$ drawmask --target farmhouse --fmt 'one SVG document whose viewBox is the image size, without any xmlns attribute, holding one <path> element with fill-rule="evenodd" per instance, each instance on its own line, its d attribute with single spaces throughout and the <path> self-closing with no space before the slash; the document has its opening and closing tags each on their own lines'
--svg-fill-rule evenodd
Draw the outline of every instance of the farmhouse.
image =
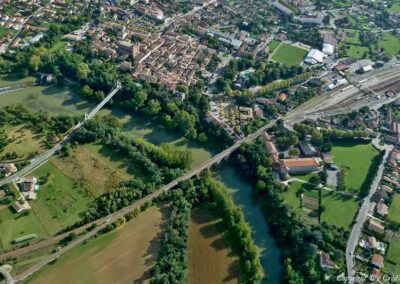
<svg viewBox="0 0 400 284">
<path fill-rule="evenodd" d="M 22 212 L 23 211 L 27 210 L 31 208 L 29 204 L 24 199 L 22 204 L 18 201 L 13 204 L 12 206 L 14 210 L 18 213 Z"/>
<path fill-rule="evenodd" d="M 315 171 L 318 171 L 320 168 L 320 163 L 318 159 L 316 158 L 295 158 L 293 159 L 283 159 L 280 161 L 281 165 L 281 172 L 284 173 L 307 173 Z"/>
</svg>

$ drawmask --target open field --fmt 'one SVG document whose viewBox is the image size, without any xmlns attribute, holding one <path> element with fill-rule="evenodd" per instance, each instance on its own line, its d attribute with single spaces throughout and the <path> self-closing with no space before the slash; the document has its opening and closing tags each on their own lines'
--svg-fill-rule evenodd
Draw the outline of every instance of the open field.
<svg viewBox="0 0 400 284">
<path fill-rule="evenodd" d="M 346 170 L 345 179 L 345 184 L 348 189 L 350 188 L 354 189 L 354 192 L 358 192 L 367 175 L 369 169 L 372 163 L 372 159 L 378 154 L 377 150 L 370 144 L 360 144 L 349 142 L 338 142 L 334 144 L 332 151 L 334 158 L 335 164 L 340 168 Z"/>
<path fill-rule="evenodd" d="M 300 215 L 303 215 L 303 209 L 301 206 L 301 202 L 300 193 L 297 193 L 301 190 L 304 190 L 304 196 L 311 198 L 319 199 L 317 190 L 313 190 L 311 185 L 305 183 L 297 182 L 299 181 L 295 181 L 290 183 L 288 191 L 282 192 L 282 196 L 286 203 L 290 205 L 293 209 L 296 212 Z"/>
<path fill-rule="evenodd" d="M 50 161 L 49 161 L 33 172 L 32 175 L 36 176 L 40 184 L 40 180 L 47 177 L 48 181 L 40 186 L 40 189 L 37 195 L 37 200 L 31 201 L 29 202 L 32 207 L 32 214 L 36 215 L 49 234 L 53 235 L 66 226 L 71 225 L 80 220 L 79 214 L 87 209 L 89 203 L 92 199 L 86 192 L 84 186 L 77 180 L 72 180 L 62 172 Z"/>
<path fill-rule="evenodd" d="M 301 63 L 304 57 L 308 52 L 307 50 L 288 44 L 283 43 L 275 52 L 271 58 L 274 62 L 275 61 L 292 66 L 297 65 Z"/>
<path fill-rule="evenodd" d="M 21 103 L 28 106 L 33 110 L 47 111 L 53 113 L 82 114 L 95 104 L 88 103 L 81 98 L 78 94 L 76 94 L 67 87 L 49 86 L 35 86 L 29 88 L 23 89 L 8 93 L 0 94 L 0 107 L 2 107 L 14 104 Z"/>
<path fill-rule="evenodd" d="M 36 80 L 36 78 L 31 76 L 29 76 L 22 78 L 16 77 L 12 75 L 7 75 L 9 76 L 4 75 L 0 75 L 0 87 L 2 87 L 12 85 L 19 83 L 31 82 L 35 82 Z M 1 26 L 0 28 L 1 30 Z"/>
<path fill-rule="evenodd" d="M 82 283 L 125 283 L 129 284 L 136 283 L 148 283 L 149 271 L 153 264 L 157 256 L 159 248 L 159 236 L 163 229 L 168 213 L 166 209 L 161 209 L 157 207 L 153 207 L 148 209 L 137 217 L 116 230 L 110 232 L 100 236 L 72 250 L 53 264 L 47 267 L 24 283 L 55 283 L 59 284 Z"/>
<path fill-rule="evenodd" d="M 131 179 L 137 172 L 134 165 L 128 162 L 124 156 L 100 144 L 94 144 L 80 145 L 74 148 L 72 154 L 68 157 L 57 156 L 51 159 L 52 163 L 62 172 L 71 179 L 79 181 L 85 187 L 87 191 L 96 196 L 101 194 L 115 186 L 118 182 Z"/>
<path fill-rule="evenodd" d="M 400 1 L 398 1 L 392 5 L 388 10 L 389 12 L 398 13 L 400 12 Z"/>
<path fill-rule="evenodd" d="M 7 126 L 0 128 L 0 131 L 4 130 L 7 135 L 8 139 L 10 143 L 0 152 L 0 157 L 8 153 L 15 152 L 18 157 L 18 159 L 22 158 L 26 158 L 32 154 L 45 150 L 45 148 L 43 136 L 36 134 L 32 133 L 31 129 L 27 129 L 24 125 L 17 126 L 7 125 Z"/>
<path fill-rule="evenodd" d="M 343 227 L 344 229 L 349 230 L 353 219 L 357 212 L 359 207 L 359 203 L 354 198 L 345 196 L 341 194 L 324 190 L 322 192 L 322 204 L 326 210 L 322 213 L 321 217 L 321 221 Z"/>
<path fill-rule="evenodd" d="M 230 255 L 229 249 L 225 243 L 218 229 L 218 220 L 216 220 L 209 210 L 212 208 L 204 207 L 193 209 L 191 217 L 189 229 L 188 254 L 189 258 L 189 264 L 188 283 L 239 283 L 240 268 L 238 259 Z"/>
<path fill-rule="evenodd" d="M 0 233 L 0 250 L 6 250 L 12 247 L 11 243 L 15 238 L 20 237 L 34 233 L 37 234 L 38 238 L 43 238 L 48 236 L 48 233 L 46 229 L 40 221 L 37 216 L 32 213 L 26 216 L 23 216 L 22 213 L 17 214 L 10 206 L 0 205 Z"/>
<path fill-rule="evenodd" d="M 383 32 L 384 39 L 379 41 L 378 47 L 383 48 L 388 55 L 397 55 L 400 51 L 400 40 L 396 37 L 391 34 L 392 33 L 385 32 L 384 34 Z"/>
<path fill-rule="evenodd" d="M 396 240 L 392 240 L 389 245 L 387 251 L 384 264 L 385 269 L 389 271 L 394 275 L 400 275 L 400 241 Z"/>
<path fill-rule="evenodd" d="M 396 193 L 395 193 L 393 197 L 393 199 L 391 205 L 389 209 L 388 217 L 387 217 L 389 221 L 391 221 L 400 224 L 400 194 Z"/>
</svg>

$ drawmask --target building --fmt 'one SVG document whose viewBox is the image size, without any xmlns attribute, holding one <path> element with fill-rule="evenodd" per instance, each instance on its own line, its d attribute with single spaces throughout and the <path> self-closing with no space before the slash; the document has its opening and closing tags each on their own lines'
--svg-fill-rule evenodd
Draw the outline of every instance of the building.
<svg viewBox="0 0 400 284">
<path fill-rule="evenodd" d="M 299 141 L 298 145 L 301 151 L 304 156 L 309 157 L 313 156 L 315 154 L 315 150 L 306 140 L 303 140 Z"/>
<path fill-rule="evenodd" d="M 378 280 L 380 279 L 381 271 L 379 269 L 375 268 L 373 268 L 371 272 L 370 279 L 371 280 Z"/>
<path fill-rule="evenodd" d="M 322 52 L 327 55 L 330 56 L 334 55 L 335 53 L 337 42 L 336 38 L 333 35 L 329 34 L 325 34 L 323 38 L 323 45 Z"/>
<path fill-rule="evenodd" d="M 324 269 L 331 269 L 335 268 L 335 264 L 332 262 L 330 257 L 329 254 L 326 253 L 322 251 L 320 253 L 320 267 Z"/>
<path fill-rule="evenodd" d="M 15 202 L 12 206 L 14 210 L 18 213 L 22 212 L 31 208 L 29 204 L 24 200 L 23 199 L 23 203 L 18 202 L 20 201 Z"/>
<path fill-rule="evenodd" d="M 4 165 L 4 173 L 6 177 L 7 177 L 14 173 L 18 171 L 17 167 L 12 163 Z"/>
<path fill-rule="evenodd" d="M 119 41 L 118 44 L 118 53 L 122 55 L 126 55 L 131 56 L 134 58 L 135 58 L 138 56 L 139 52 L 139 44 L 126 41 Z"/>
<path fill-rule="evenodd" d="M 384 264 L 384 260 L 383 256 L 382 256 L 378 254 L 374 254 L 371 261 L 372 265 L 373 265 L 378 268 L 383 268 Z"/>
<path fill-rule="evenodd" d="M 324 59 L 325 55 L 325 54 L 320 51 L 316 49 L 311 49 L 304 60 L 304 62 L 310 64 L 314 65 L 315 64 L 322 63 Z"/>
<path fill-rule="evenodd" d="M 7 193 L 3 190 L 0 190 L 0 198 L 3 198 L 6 194 Z"/>
<path fill-rule="evenodd" d="M 384 226 L 378 221 L 374 220 L 371 219 L 368 226 L 368 229 L 371 231 L 379 234 L 383 234 L 385 230 Z"/>
<path fill-rule="evenodd" d="M 376 209 L 376 213 L 381 216 L 384 217 L 388 214 L 388 206 L 385 204 L 381 202 L 377 204 Z"/>
<path fill-rule="evenodd" d="M 208 35 L 214 36 L 218 38 L 220 41 L 228 44 L 232 46 L 234 49 L 239 50 L 243 42 L 240 40 L 235 39 L 234 37 L 226 33 L 221 32 L 212 28 L 209 28 L 207 32 L 208 32 Z"/>
<path fill-rule="evenodd" d="M 292 174 L 308 173 L 320 170 L 320 163 L 318 159 L 316 158 L 294 158 L 292 159 L 282 159 L 280 162 L 281 168 L 281 172 L 284 173 L 294 173 Z"/>
</svg>

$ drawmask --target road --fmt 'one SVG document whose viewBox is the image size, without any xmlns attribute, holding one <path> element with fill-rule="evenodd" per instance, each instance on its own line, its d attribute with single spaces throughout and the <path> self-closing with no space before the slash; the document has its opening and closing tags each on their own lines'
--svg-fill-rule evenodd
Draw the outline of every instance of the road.
<svg viewBox="0 0 400 284">
<path fill-rule="evenodd" d="M 14 278 L 12 276 L 8 270 L 3 267 L 0 267 L 0 274 L 2 274 L 6 280 L 6 283 L 9 284 L 15 284 L 16 282 Z"/>
<path fill-rule="evenodd" d="M 39 8 L 38 10 L 31 15 L 26 18 L 22 23 L 20 28 L 8 43 L 7 43 L 5 48 L 2 53 L 3 53 L 7 52 L 10 46 L 14 41 L 21 33 L 25 27 L 26 23 L 33 17 L 40 13 L 46 6 Z"/>
<path fill-rule="evenodd" d="M 70 140 L 77 130 L 88 120 L 93 118 L 97 113 L 122 87 L 118 81 L 117 85 L 92 111 L 85 115 L 85 119 L 77 124 L 72 130 L 72 131 L 63 138 L 62 141 L 57 144 L 51 149 L 40 155 L 31 160 L 31 163 L 14 174 L 0 181 L 0 186 L 7 184 L 15 180 L 28 174 L 37 168 L 45 162 L 51 157 L 58 151 L 62 149 Z"/>
<path fill-rule="evenodd" d="M 349 278 L 349 283 L 353 283 L 355 274 L 354 253 L 358 243 L 364 225 L 368 217 L 371 205 L 371 198 L 376 191 L 383 175 L 385 163 L 391 150 L 392 150 L 394 146 L 388 145 L 381 146 L 378 139 L 374 139 L 373 142 L 374 146 L 381 150 L 386 150 L 386 152 L 378 171 L 372 184 L 368 196 L 365 198 L 356 218 L 356 222 L 352 228 L 347 244 L 346 249 L 346 260 L 347 274 Z"/>
</svg>

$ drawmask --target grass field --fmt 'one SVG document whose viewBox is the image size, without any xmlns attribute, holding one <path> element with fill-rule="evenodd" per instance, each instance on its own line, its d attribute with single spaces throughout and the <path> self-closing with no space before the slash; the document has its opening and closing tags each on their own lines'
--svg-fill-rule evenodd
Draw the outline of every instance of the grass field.
<svg viewBox="0 0 400 284">
<path fill-rule="evenodd" d="M 398 38 L 387 32 L 385 32 L 384 34 L 383 32 L 384 38 L 384 39 L 380 41 L 379 42 L 378 46 L 381 48 L 384 48 L 385 52 L 390 55 L 395 55 L 399 54 L 400 50 L 400 41 Z"/>
<path fill-rule="evenodd" d="M 27 158 L 30 154 L 43 151 L 46 148 L 44 144 L 44 139 L 41 135 L 35 134 L 29 129 L 28 129 L 23 125 L 17 126 L 7 125 L 7 126 L 0 128 L 0 130 L 4 130 L 7 135 L 8 139 L 10 142 L 0 153 L 0 157 L 7 153 L 15 152 L 19 158 Z"/>
<path fill-rule="evenodd" d="M 34 83 L 36 80 L 36 78 L 31 76 L 23 77 L 25 78 L 16 77 L 12 75 L 0 75 L 0 87 L 2 87 L 12 85 L 19 83 L 29 82 L 33 81 Z"/>
<path fill-rule="evenodd" d="M 67 87 L 49 86 L 35 86 L 29 88 L 15 91 L 10 93 L 0 94 L 0 107 L 6 106 L 19 103 L 29 106 L 30 109 L 40 111 L 38 110 L 54 113 L 82 114 L 95 104 L 85 102 L 78 94 L 76 94 Z"/>
<path fill-rule="evenodd" d="M 384 264 L 385 269 L 389 271 L 394 275 L 400 275 L 400 241 L 394 240 L 392 240 L 389 245 L 387 251 Z"/>
<path fill-rule="evenodd" d="M 30 201 L 33 213 L 37 216 L 40 222 L 45 228 L 48 233 L 52 235 L 58 232 L 59 230 L 80 220 L 79 213 L 83 212 L 88 207 L 89 203 L 92 199 L 85 191 L 84 186 L 77 180 L 73 180 L 60 171 L 50 160 L 32 173 L 39 180 L 49 174 L 48 180 L 46 184 L 42 185 L 39 191 L 37 200 Z"/>
<path fill-rule="evenodd" d="M 398 13 L 400 12 L 400 1 L 398 1 L 392 5 L 388 10 L 389 12 Z"/>
<path fill-rule="evenodd" d="M 142 283 L 148 283 L 149 271 L 154 263 L 159 250 L 159 238 L 168 214 L 166 209 L 161 210 L 160 208 L 152 207 L 142 213 L 136 218 L 125 224 L 120 228 L 98 237 L 72 250 L 53 264 L 47 267 L 24 283 L 55 283 L 59 284 L 82 283 L 119 283 L 123 284 Z"/>
<path fill-rule="evenodd" d="M 392 203 L 389 209 L 388 217 L 387 217 L 389 221 L 391 221 L 400 224 L 400 194 L 396 193 L 395 193 L 393 197 Z"/>
<path fill-rule="evenodd" d="M 7 28 L 1 27 L 0 28 L 0 39 L 4 37 L 8 32 L 12 31 L 12 30 Z"/>
<path fill-rule="evenodd" d="M 346 31 L 346 37 L 344 41 L 339 44 L 340 47 L 345 47 L 345 54 L 341 54 L 341 56 L 349 56 L 355 58 L 362 58 L 365 52 L 368 54 L 369 52 L 369 48 L 361 45 L 360 37 L 359 32 L 355 31 Z"/>
<path fill-rule="evenodd" d="M 141 174 L 136 169 L 135 165 L 131 164 L 123 155 L 97 143 L 95 144 L 89 144 L 75 147 L 71 156 L 67 157 L 63 157 L 59 156 L 52 159 L 52 163 L 62 172 L 71 179 L 78 180 L 86 187 L 89 192 L 96 196 L 110 189 L 121 181 L 131 179 L 135 175 Z"/>
<path fill-rule="evenodd" d="M 268 46 L 270 54 L 271 53 L 281 44 L 281 42 L 277 40 L 272 40 L 270 44 Z"/>
<path fill-rule="evenodd" d="M 189 229 L 188 253 L 189 259 L 189 264 L 188 283 L 239 283 L 239 274 L 240 269 L 238 259 L 230 255 L 229 249 L 223 239 L 218 229 L 218 222 L 206 207 L 193 209 Z"/>
<path fill-rule="evenodd" d="M 308 52 L 307 50 L 292 45 L 286 44 L 282 44 L 275 52 L 272 56 L 271 59 L 278 62 L 292 66 L 297 65 L 299 65 L 302 61 L 304 57 Z"/>
<path fill-rule="evenodd" d="M 31 214 L 27 216 L 23 216 L 22 214 L 18 214 L 10 207 L 4 205 L 0 205 L 0 233 L 0 250 L 6 250 L 12 247 L 11 243 L 15 238 L 23 236 L 34 233 L 38 235 L 38 238 L 48 237 L 48 233 L 46 229 L 37 217 L 37 216 L 31 213 Z"/>
<path fill-rule="evenodd" d="M 341 194 L 324 190 L 322 193 L 322 204 L 326 209 L 321 216 L 321 221 L 324 221 L 330 224 L 333 224 L 337 226 L 340 226 L 347 230 L 349 229 L 353 219 L 359 208 L 359 203 L 353 198 L 345 196 Z"/>
<path fill-rule="evenodd" d="M 365 179 L 369 169 L 372 163 L 372 159 L 378 154 L 377 150 L 370 144 L 360 144 L 349 142 L 341 142 L 339 143 L 334 143 L 332 151 L 334 156 L 335 164 L 341 168 L 346 169 L 345 183 L 348 189 L 350 188 L 354 189 L 354 192 L 358 192 L 361 186 Z"/>
</svg>

